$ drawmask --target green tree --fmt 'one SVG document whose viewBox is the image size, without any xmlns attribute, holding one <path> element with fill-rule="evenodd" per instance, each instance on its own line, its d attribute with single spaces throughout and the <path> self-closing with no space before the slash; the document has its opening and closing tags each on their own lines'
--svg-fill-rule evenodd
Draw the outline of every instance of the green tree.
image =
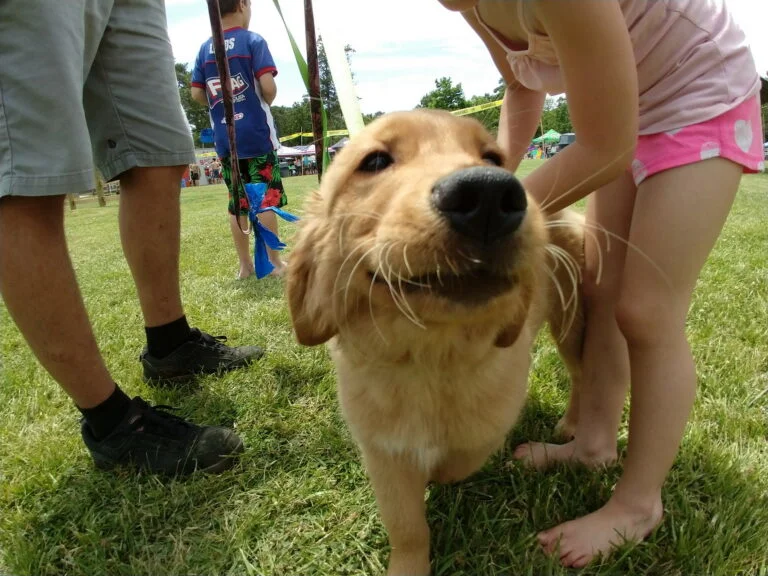
<svg viewBox="0 0 768 576">
<path fill-rule="evenodd" d="M 540 135 L 542 125 L 545 132 L 546 131 L 553 129 L 562 134 L 563 133 L 573 132 L 567 101 L 565 97 L 560 97 L 556 99 L 552 98 L 547 98 L 543 111 L 539 130 L 537 130 L 536 136 Z"/>
<path fill-rule="evenodd" d="M 305 98 L 292 104 L 291 106 L 272 106 L 271 110 L 275 123 L 279 137 L 287 136 L 295 133 L 312 131 L 309 100 L 306 96 Z M 287 144 L 299 144 L 298 140 Z"/>
<path fill-rule="evenodd" d="M 175 66 L 177 80 L 182 106 L 193 132 L 195 144 L 199 143 L 199 139 L 200 131 L 205 128 L 210 127 L 210 123 L 208 107 L 200 104 L 192 99 L 191 94 L 191 71 L 187 69 L 186 64 L 177 62 Z"/>
<path fill-rule="evenodd" d="M 363 113 L 363 120 L 366 125 L 384 114 L 383 112 L 379 111 L 376 112 L 371 114 L 367 114 Z"/>
<path fill-rule="evenodd" d="M 506 89 L 506 84 L 501 77 L 498 83 L 492 92 L 481 95 L 472 96 L 466 103 L 467 107 L 480 105 L 498 101 L 503 98 L 504 93 Z M 499 106 L 480 111 L 471 116 L 481 122 L 487 130 L 494 134 L 498 133 L 498 127 L 501 108 Z"/>
<path fill-rule="evenodd" d="M 435 80 L 435 89 L 427 93 L 420 101 L 418 108 L 427 108 L 449 110 L 458 110 L 467 107 L 468 102 L 465 97 L 463 88 L 460 82 L 454 85 L 450 77 L 443 77 Z"/>
</svg>

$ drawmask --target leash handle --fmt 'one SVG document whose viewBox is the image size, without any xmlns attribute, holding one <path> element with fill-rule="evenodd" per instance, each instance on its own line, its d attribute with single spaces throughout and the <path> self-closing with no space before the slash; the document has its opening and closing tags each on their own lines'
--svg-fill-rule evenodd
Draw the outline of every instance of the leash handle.
<svg viewBox="0 0 768 576">
<path fill-rule="evenodd" d="M 236 143 L 236 133 L 234 123 L 234 116 L 231 79 L 224 39 L 219 2 L 218 0 L 207 0 L 212 33 L 212 41 L 222 90 L 226 124 L 230 150 L 231 178 L 232 192 L 237 223 L 241 231 L 248 234 L 241 226 L 239 217 L 241 196 L 247 201 L 247 197 L 241 191 L 242 185 Z"/>
</svg>

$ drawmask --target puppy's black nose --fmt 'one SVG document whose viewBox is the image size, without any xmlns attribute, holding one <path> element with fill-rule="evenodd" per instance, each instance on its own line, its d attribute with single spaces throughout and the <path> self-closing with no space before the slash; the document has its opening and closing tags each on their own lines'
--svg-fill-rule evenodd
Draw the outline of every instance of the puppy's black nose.
<svg viewBox="0 0 768 576">
<path fill-rule="evenodd" d="M 515 232 L 521 224 L 525 216 L 527 204 L 524 188 L 517 178 L 509 172 L 500 168 L 485 166 L 479 166 L 453 172 L 437 181 L 432 190 L 432 201 L 434 206 L 456 231 L 470 238 L 489 244 Z"/>
</svg>

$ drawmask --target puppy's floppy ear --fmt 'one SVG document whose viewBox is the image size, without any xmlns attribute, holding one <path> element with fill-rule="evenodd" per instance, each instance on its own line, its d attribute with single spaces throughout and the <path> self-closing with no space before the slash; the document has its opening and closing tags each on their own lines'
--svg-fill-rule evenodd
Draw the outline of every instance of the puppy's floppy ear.
<svg viewBox="0 0 768 576">
<path fill-rule="evenodd" d="M 293 328 L 299 343 L 306 346 L 313 346 L 323 344 L 334 336 L 337 330 L 333 315 L 333 304 L 330 290 L 324 292 L 324 284 L 318 277 L 316 263 L 318 256 L 319 228 L 315 221 L 310 221 L 299 233 L 299 239 L 291 254 L 286 279 L 286 291 Z"/>
</svg>

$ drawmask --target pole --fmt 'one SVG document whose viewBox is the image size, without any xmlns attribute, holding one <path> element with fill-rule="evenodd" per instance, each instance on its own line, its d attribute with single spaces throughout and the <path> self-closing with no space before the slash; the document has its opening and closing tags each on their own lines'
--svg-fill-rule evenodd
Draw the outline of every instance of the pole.
<svg viewBox="0 0 768 576">
<path fill-rule="evenodd" d="M 309 92 L 313 137 L 316 150 L 315 154 L 317 168 L 318 182 L 322 178 L 324 146 L 322 119 L 322 102 L 321 97 L 318 58 L 312 0 L 304 0 L 308 74 L 309 78 Z"/>
</svg>

